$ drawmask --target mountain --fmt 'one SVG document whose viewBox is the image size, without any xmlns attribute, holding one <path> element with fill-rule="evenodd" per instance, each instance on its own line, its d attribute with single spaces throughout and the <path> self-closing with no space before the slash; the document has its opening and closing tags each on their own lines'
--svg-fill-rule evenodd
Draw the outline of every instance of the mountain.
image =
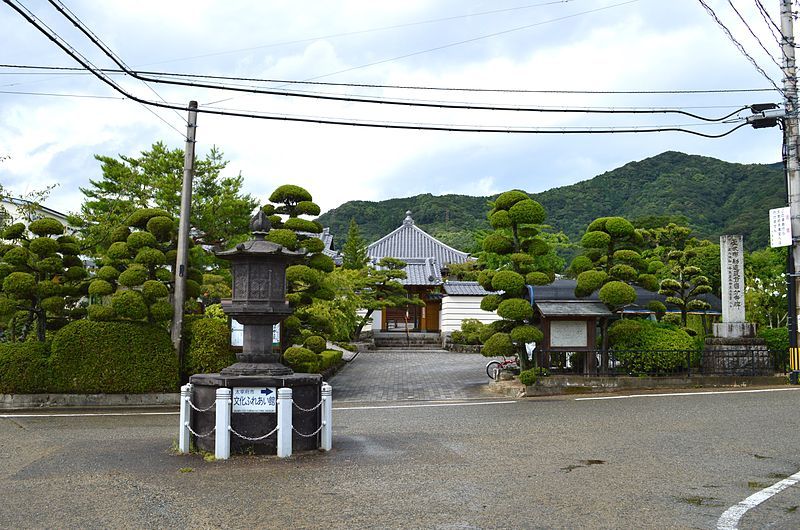
<svg viewBox="0 0 800 530">
<path fill-rule="evenodd" d="M 769 226 L 768 209 L 786 206 L 786 191 L 782 164 L 735 164 L 712 158 L 675 152 L 666 152 L 650 158 L 628 164 L 585 181 L 530 195 L 544 206 L 548 214 L 547 223 L 567 234 L 571 241 L 578 241 L 590 221 L 601 216 L 623 216 L 642 225 L 657 224 L 664 220 L 682 220 L 692 227 L 696 236 L 715 240 L 722 234 L 744 234 L 746 248 L 753 249 L 768 245 Z M 493 197 L 424 194 L 412 197 L 373 202 L 365 201 L 350 201 L 321 215 L 318 220 L 325 226 L 329 226 L 339 248 L 343 245 L 350 219 L 355 219 L 364 238 L 372 242 L 398 227 L 409 209 L 418 226 L 443 241 L 457 248 L 473 251 L 473 231 L 489 228 L 486 218 L 487 204 Z"/>
</svg>

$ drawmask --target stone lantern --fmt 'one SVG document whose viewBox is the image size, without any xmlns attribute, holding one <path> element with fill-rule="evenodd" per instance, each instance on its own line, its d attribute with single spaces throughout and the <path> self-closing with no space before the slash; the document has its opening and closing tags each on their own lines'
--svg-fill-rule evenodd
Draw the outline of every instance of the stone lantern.
<svg viewBox="0 0 800 530">
<path fill-rule="evenodd" d="M 233 249 L 217 253 L 217 257 L 231 262 L 233 279 L 232 301 L 223 303 L 223 311 L 244 326 L 242 353 L 237 353 L 237 363 L 222 370 L 223 375 L 287 375 L 292 373 L 291 369 L 279 363 L 279 354 L 272 352 L 273 327 L 293 313 L 286 299 L 286 269 L 288 265 L 302 257 L 305 253 L 291 251 L 278 244 L 264 240 L 270 229 L 270 222 L 262 210 L 250 220 L 254 239 L 238 245 Z"/>
</svg>

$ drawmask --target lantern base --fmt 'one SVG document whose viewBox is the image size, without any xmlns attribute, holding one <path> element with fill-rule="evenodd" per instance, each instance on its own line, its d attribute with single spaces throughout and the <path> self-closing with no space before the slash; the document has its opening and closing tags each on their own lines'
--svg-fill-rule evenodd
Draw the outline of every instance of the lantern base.
<svg viewBox="0 0 800 530">
<path fill-rule="evenodd" d="M 279 363 L 263 363 L 241 362 L 236 363 L 219 371 L 223 375 L 243 375 L 252 376 L 256 375 L 269 376 L 280 376 L 291 375 L 295 372 L 288 367 Z"/>
</svg>

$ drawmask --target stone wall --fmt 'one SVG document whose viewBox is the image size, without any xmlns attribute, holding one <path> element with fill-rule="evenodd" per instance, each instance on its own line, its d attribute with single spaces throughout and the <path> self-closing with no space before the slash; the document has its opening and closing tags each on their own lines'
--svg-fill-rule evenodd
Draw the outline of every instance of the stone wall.
<svg viewBox="0 0 800 530">
<path fill-rule="evenodd" d="M 705 339 L 705 346 L 702 358 L 702 370 L 704 374 L 731 375 L 772 375 L 774 371 L 771 355 L 764 340 L 759 338 L 730 338 L 710 337 Z"/>
</svg>

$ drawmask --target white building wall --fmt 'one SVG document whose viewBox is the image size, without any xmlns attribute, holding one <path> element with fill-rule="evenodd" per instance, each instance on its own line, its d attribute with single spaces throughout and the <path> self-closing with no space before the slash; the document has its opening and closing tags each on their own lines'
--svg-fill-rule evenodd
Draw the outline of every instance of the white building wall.
<svg viewBox="0 0 800 530">
<path fill-rule="evenodd" d="M 480 304 L 483 296 L 445 296 L 442 300 L 442 308 L 440 318 L 440 328 L 442 333 L 450 332 L 461 329 L 461 322 L 465 319 L 476 319 L 483 323 L 490 323 L 500 319 L 495 312 L 488 312 L 480 309 Z"/>
<path fill-rule="evenodd" d="M 374 310 L 371 316 L 371 322 L 369 322 L 363 327 L 362 332 L 370 331 L 374 328 L 379 330 L 381 325 L 381 310 Z M 355 312 L 359 318 L 363 318 L 366 315 L 367 311 L 363 309 L 360 309 Z"/>
</svg>

